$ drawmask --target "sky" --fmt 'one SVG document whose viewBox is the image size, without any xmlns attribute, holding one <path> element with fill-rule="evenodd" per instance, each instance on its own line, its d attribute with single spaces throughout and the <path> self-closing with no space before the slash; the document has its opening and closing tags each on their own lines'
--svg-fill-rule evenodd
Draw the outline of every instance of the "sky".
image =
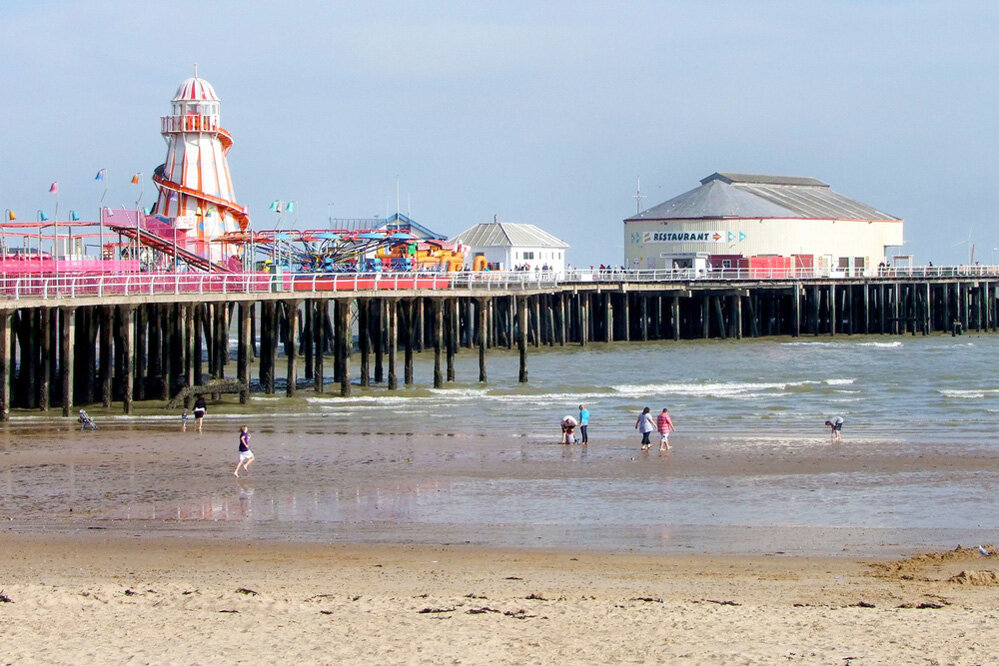
<svg viewBox="0 0 999 666">
<path fill-rule="evenodd" d="M 0 209 L 11 208 L 24 220 L 55 207 L 49 184 L 58 180 L 60 216 L 73 209 L 95 220 L 103 185 L 93 178 L 101 167 L 110 171 L 108 203 L 133 207 L 138 193 L 131 174 L 143 172 L 143 205 L 155 201 L 150 175 L 167 153 L 158 127 L 180 83 L 194 71 L 213 85 L 221 100 L 222 124 L 235 138 L 228 160 L 238 201 L 248 207 L 254 230 L 273 229 L 279 220 L 267 207 L 275 199 L 295 201 L 299 228 L 325 228 L 328 219 L 384 216 L 396 212 L 396 183 L 402 213 L 450 237 L 477 223 L 499 220 L 535 224 L 570 243 L 567 260 L 575 266 L 623 263 L 623 219 L 635 213 L 638 177 L 645 209 L 698 186 L 700 179 L 716 171 L 816 177 L 841 193 L 906 220 L 904 254 L 939 265 L 968 262 L 972 244 L 976 261 L 999 263 L 996 112 L 999 89 L 999 2 L 881 0 L 605 2 L 202 2 L 6 0 L 0 3 Z"/>
</svg>

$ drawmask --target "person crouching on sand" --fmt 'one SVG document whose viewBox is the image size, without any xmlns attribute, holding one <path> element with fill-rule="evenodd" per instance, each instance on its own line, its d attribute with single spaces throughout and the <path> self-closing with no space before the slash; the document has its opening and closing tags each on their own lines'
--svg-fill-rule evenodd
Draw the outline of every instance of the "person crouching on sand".
<svg viewBox="0 0 999 666">
<path fill-rule="evenodd" d="M 574 432 L 578 423 L 576 419 L 570 415 L 566 415 L 561 421 L 562 439 L 561 443 L 570 445 L 575 444 L 576 440 Z"/>
<path fill-rule="evenodd" d="M 248 472 L 248 465 L 254 461 L 254 456 L 249 447 L 250 434 L 248 432 L 248 426 L 242 425 L 239 440 L 239 460 L 234 471 L 234 476 L 239 477 L 238 473 L 241 467 Z"/>
<path fill-rule="evenodd" d="M 840 443 L 842 438 L 841 435 L 844 419 L 840 416 L 836 416 L 824 422 L 830 428 L 831 438 L 831 443 Z"/>
</svg>

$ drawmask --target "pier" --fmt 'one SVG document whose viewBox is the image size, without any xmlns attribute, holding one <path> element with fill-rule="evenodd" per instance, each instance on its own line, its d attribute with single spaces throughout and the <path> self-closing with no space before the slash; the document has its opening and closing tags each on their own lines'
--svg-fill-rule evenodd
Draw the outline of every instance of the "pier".
<svg viewBox="0 0 999 666">
<path fill-rule="evenodd" d="M 391 392 L 404 386 L 419 382 L 439 388 L 456 380 L 454 359 L 461 352 L 478 353 L 478 381 L 488 381 L 488 350 L 518 348 L 521 382 L 529 381 L 529 348 L 623 342 L 776 336 L 907 335 L 997 330 L 999 267 L 914 267 L 873 276 L 832 276 L 804 272 L 768 274 L 740 269 L 717 271 L 578 271 L 562 274 L 519 272 L 346 274 L 176 273 L 0 278 L 0 420 L 9 420 L 11 408 L 46 410 L 58 408 L 68 417 L 75 406 L 120 404 L 130 414 L 135 400 L 169 400 L 211 380 L 236 380 L 242 402 L 248 401 L 251 382 L 268 395 L 276 393 L 276 379 L 283 374 L 288 397 L 302 390 L 350 395 L 353 386 L 383 385 Z M 414 377 L 414 353 L 433 352 L 433 377 Z M 229 339 L 238 341 L 233 355 Z"/>
</svg>

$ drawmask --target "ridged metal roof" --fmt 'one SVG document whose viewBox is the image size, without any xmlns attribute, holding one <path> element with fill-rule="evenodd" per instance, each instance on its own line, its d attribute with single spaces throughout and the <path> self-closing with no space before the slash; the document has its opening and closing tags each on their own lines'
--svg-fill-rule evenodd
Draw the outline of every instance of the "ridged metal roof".
<svg viewBox="0 0 999 666">
<path fill-rule="evenodd" d="M 524 247 L 569 248 L 568 244 L 549 233 L 532 224 L 494 222 L 478 224 L 462 232 L 450 240 L 474 247 L 489 247 L 493 246 L 506 247 Z"/>
<path fill-rule="evenodd" d="M 831 190 L 827 184 L 812 178 L 723 173 L 715 173 L 701 180 L 701 186 L 642 212 L 628 220 L 700 219 L 709 218 L 785 218 L 863 220 L 900 220 L 893 216 Z"/>
</svg>

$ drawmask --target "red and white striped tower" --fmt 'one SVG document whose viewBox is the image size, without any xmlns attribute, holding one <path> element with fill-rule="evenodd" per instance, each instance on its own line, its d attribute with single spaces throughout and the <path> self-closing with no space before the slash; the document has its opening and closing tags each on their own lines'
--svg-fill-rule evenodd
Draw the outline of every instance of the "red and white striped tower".
<svg viewBox="0 0 999 666">
<path fill-rule="evenodd" d="M 161 117 L 161 132 L 168 146 L 166 161 L 156 169 L 153 179 L 160 192 L 152 213 L 172 219 L 177 230 L 188 230 L 188 236 L 201 242 L 200 253 L 215 261 L 222 260 L 237 253 L 238 246 L 210 242 L 227 232 L 245 230 L 250 223 L 246 209 L 236 202 L 226 157 L 232 145 L 232 138 L 226 130 L 220 127 L 220 101 L 210 83 L 198 77 L 196 65 L 194 76 L 183 81 L 172 101 L 172 114 Z"/>
</svg>

